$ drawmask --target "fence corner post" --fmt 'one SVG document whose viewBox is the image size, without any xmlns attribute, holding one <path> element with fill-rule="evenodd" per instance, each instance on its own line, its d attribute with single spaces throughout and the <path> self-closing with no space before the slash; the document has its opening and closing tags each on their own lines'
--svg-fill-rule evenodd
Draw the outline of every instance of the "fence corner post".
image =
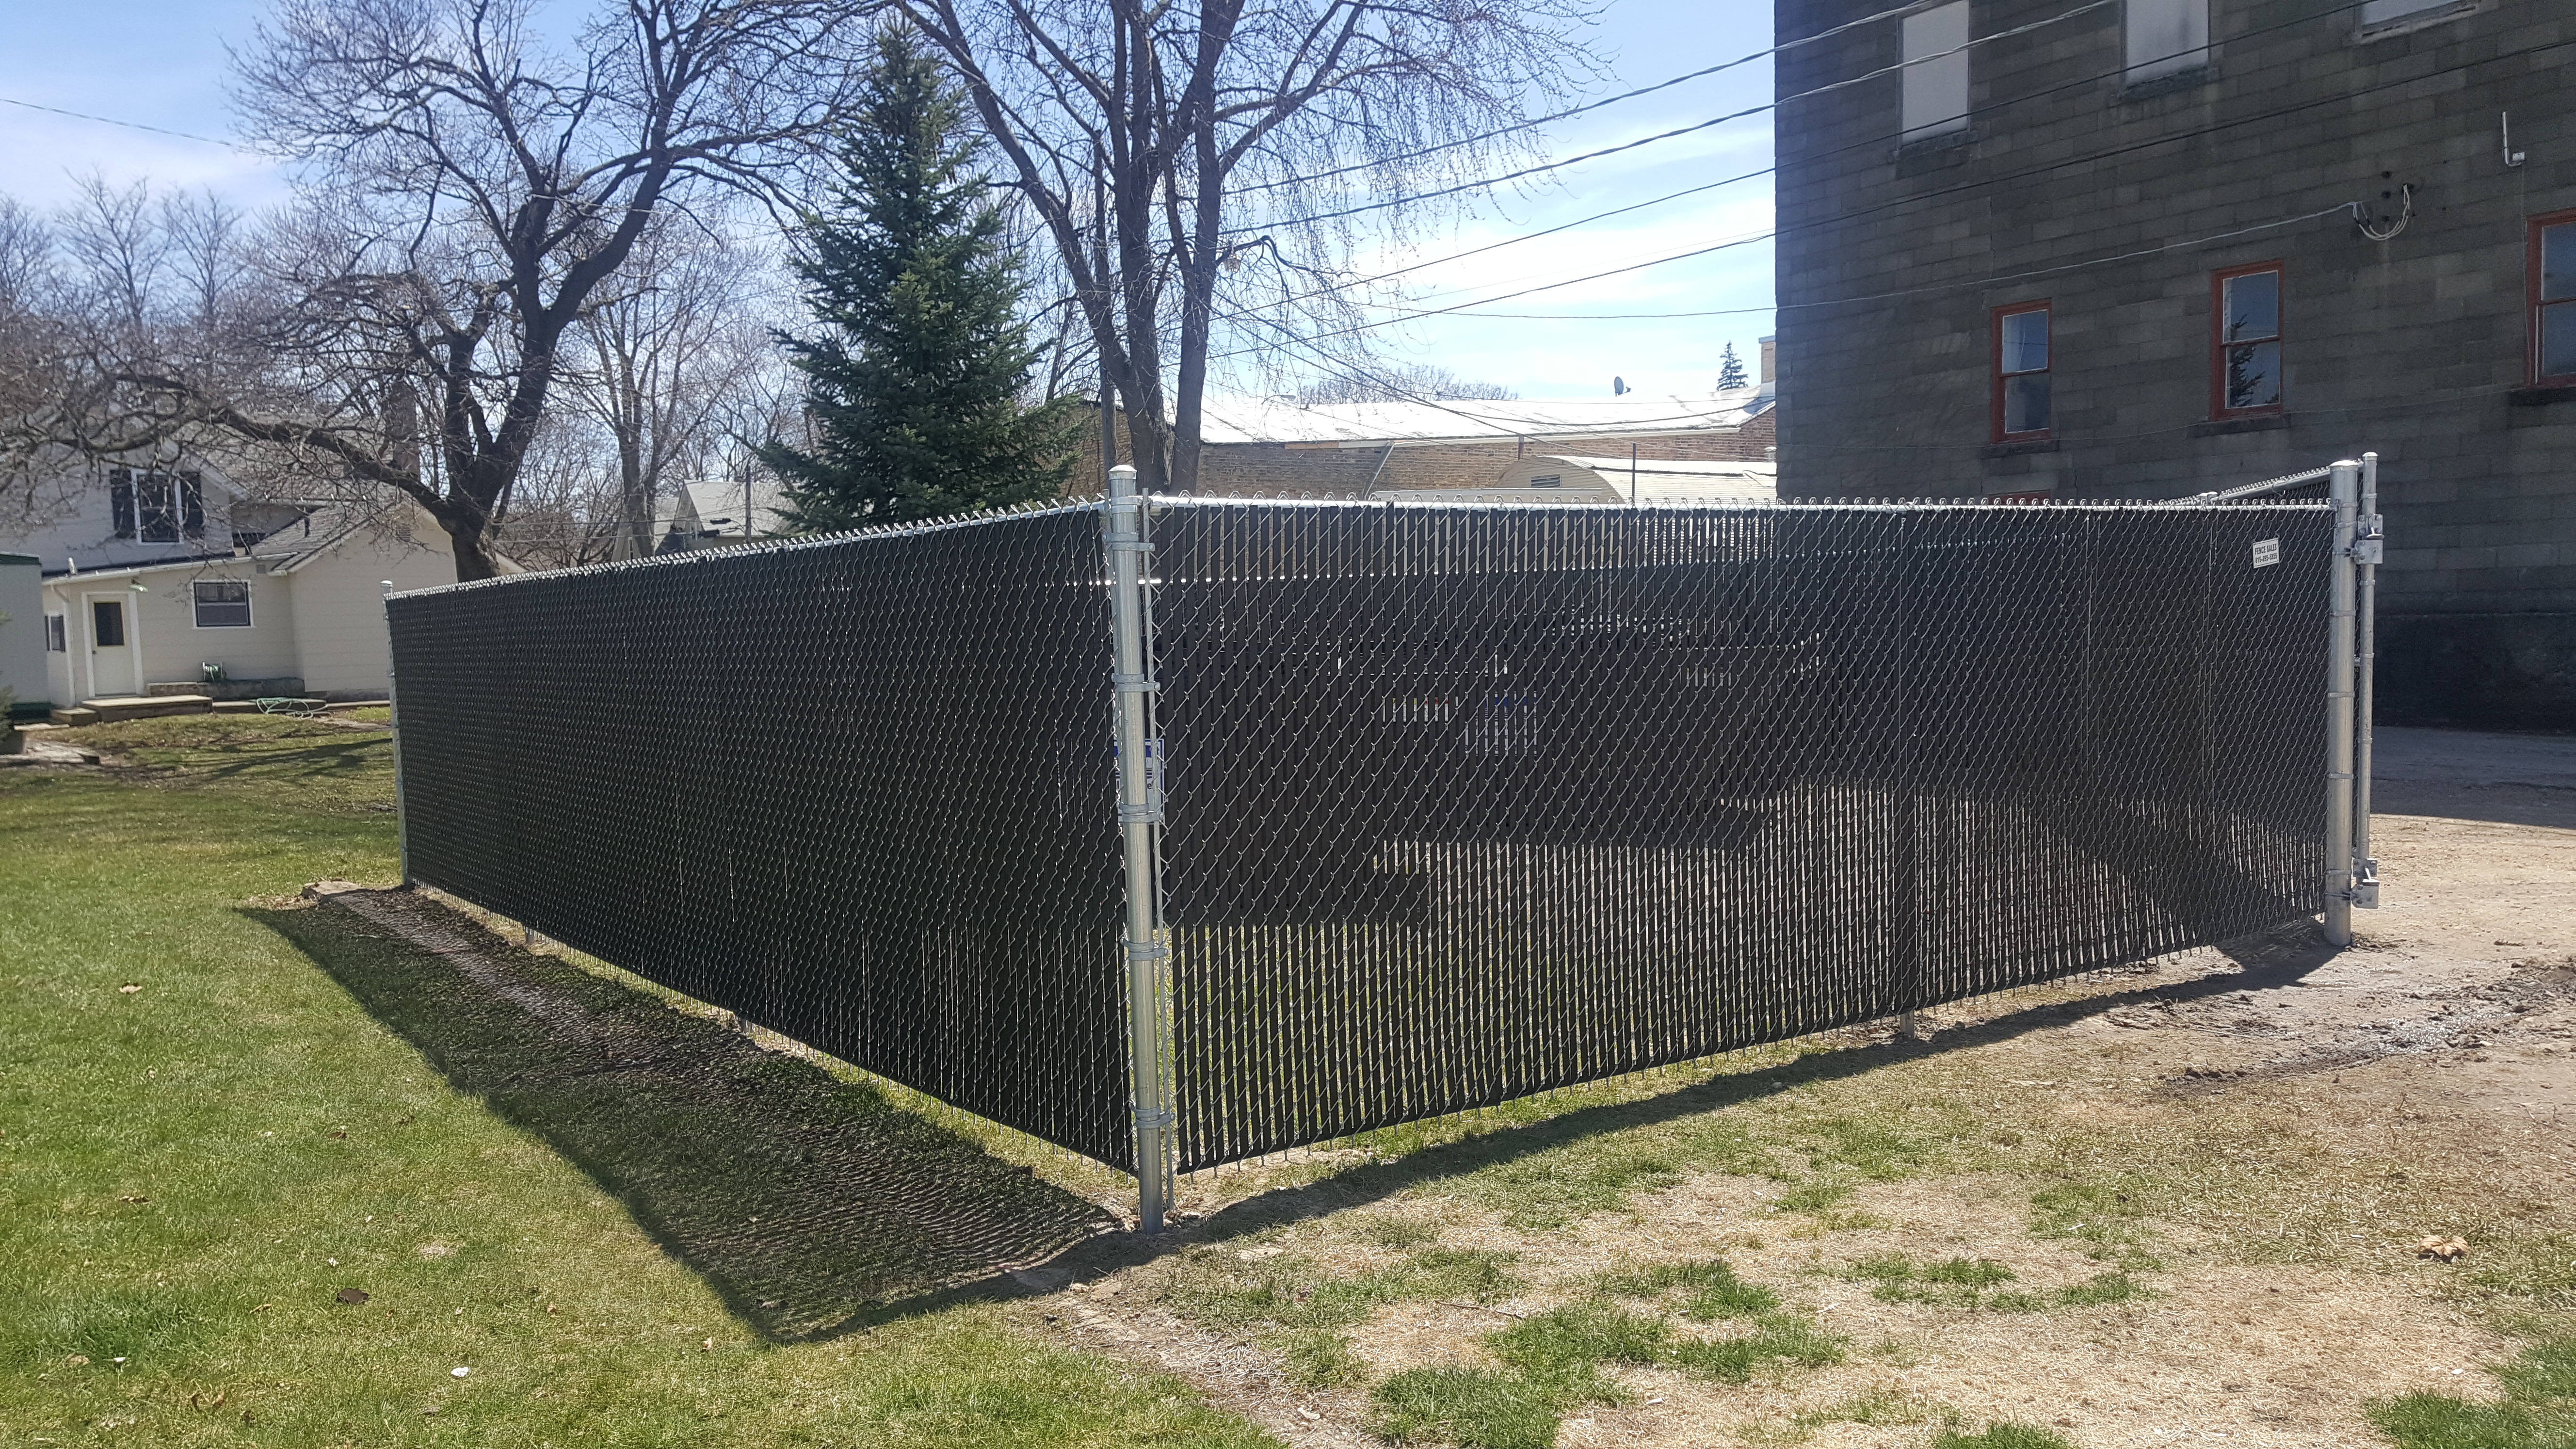
<svg viewBox="0 0 2576 1449">
<path fill-rule="evenodd" d="M 405 889 L 414 885 L 408 854 L 407 814 L 404 803 L 401 758 L 401 738 L 398 715 L 390 601 L 395 589 L 394 580 L 380 581 L 387 635 L 388 653 L 387 697 L 389 732 L 391 736 L 394 804 L 400 883 Z"/>
<path fill-rule="evenodd" d="M 2353 895 L 2353 825 L 2355 746 L 2357 577 L 2355 548 L 2361 463 L 2343 459 L 2332 466 L 2330 495 L 2333 511 L 2327 682 L 2328 748 L 2323 884 L 2323 929 L 2328 944 L 2339 948 L 2351 945 Z"/>
<path fill-rule="evenodd" d="M 2354 905 L 2374 910 L 2380 905 L 2377 860 L 2372 856 L 2371 822 L 2374 763 L 2376 573 L 2384 550 L 2385 527 L 2378 508 L 2378 454 L 2373 450 L 2361 456 L 2359 513 L 2356 521 L 2355 558 L 2357 565 L 2357 639 L 2356 734 L 2352 856 L 2354 860 Z"/>
<path fill-rule="evenodd" d="M 1150 1235 L 1162 1231 L 1173 1190 L 1173 1111 L 1169 1073 L 1166 947 L 1162 944 L 1158 831 L 1163 817 L 1157 751 L 1152 725 L 1152 695 L 1156 688 L 1147 651 L 1146 559 L 1150 549 L 1135 467 L 1122 464 L 1110 470 L 1108 496 L 1102 510 L 1102 542 L 1111 586 L 1117 770 L 1126 895 L 1123 940 L 1139 1230 Z"/>
</svg>

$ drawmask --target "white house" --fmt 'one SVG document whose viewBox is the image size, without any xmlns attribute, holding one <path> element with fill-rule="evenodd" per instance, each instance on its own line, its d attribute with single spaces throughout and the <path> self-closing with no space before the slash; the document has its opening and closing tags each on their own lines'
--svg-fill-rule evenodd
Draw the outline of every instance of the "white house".
<svg viewBox="0 0 2576 1449">
<path fill-rule="evenodd" d="M 784 490 L 776 480 L 767 478 L 746 482 L 718 479 L 682 483 L 657 520 L 657 552 L 685 551 L 784 536 L 796 531 L 783 516 Z"/>
<path fill-rule="evenodd" d="M 363 506 L 257 500 L 207 467 L 161 469 L 104 469 L 64 482 L 37 520 L 0 539 L 0 550 L 36 558 L 43 572 L 38 607 L 44 665 L 39 689 L 11 685 L 23 697 L 59 705 L 162 691 L 245 697 L 267 694 L 352 698 L 382 697 L 390 656 L 381 598 L 384 580 L 406 589 L 454 581 L 454 568 L 444 531 L 408 499 Z"/>
</svg>

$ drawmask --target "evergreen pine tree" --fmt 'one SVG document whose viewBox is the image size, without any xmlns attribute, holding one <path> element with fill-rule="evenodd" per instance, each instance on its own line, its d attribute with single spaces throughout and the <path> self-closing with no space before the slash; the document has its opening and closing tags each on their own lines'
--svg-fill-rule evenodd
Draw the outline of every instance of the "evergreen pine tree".
<svg viewBox="0 0 2576 1449">
<path fill-rule="evenodd" d="M 819 332 L 807 337 L 779 336 L 806 382 L 811 452 L 782 442 L 761 447 L 758 456 L 784 478 L 789 521 L 810 532 L 905 521 L 1052 496 L 1061 490 L 1073 467 L 1073 416 L 1066 405 L 1027 409 L 1020 400 L 1038 355 L 1017 312 L 1022 286 L 1001 213 L 971 170 L 977 146 L 961 133 L 959 98 L 911 31 L 891 27 L 881 33 L 865 106 L 841 147 L 836 215 L 808 215 L 798 267 Z"/>
<path fill-rule="evenodd" d="M 1721 364 L 1716 386 L 1719 391 L 1738 389 L 1747 385 L 1747 376 L 1742 363 L 1730 341 L 1724 347 L 1721 357 Z"/>
</svg>

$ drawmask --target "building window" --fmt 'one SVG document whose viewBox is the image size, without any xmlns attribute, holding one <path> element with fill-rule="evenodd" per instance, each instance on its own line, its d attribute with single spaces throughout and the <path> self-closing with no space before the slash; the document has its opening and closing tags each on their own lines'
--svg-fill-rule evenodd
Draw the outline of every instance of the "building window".
<svg viewBox="0 0 2576 1449">
<path fill-rule="evenodd" d="M 169 543 L 202 538 L 205 529 L 201 475 L 193 471 L 175 474 L 117 469 L 110 472 L 111 505 L 115 536 L 125 540 Z"/>
<path fill-rule="evenodd" d="M 67 653 L 67 616 L 62 614 L 47 614 L 44 619 L 44 647 L 47 652 Z"/>
<path fill-rule="evenodd" d="M 2531 303 L 2532 380 L 2535 384 L 2576 385 L 2576 211 L 2537 218 L 2530 226 L 2529 287 Z"/>
<path fill-rule="evenodd" d="M 2125 0 L 2123 19 L 2125 82 L 2135 84 L 2206 67 L 2209 63 L 2209 0 Z"/>
<path fill-rule="evenodd" d="M 2432 22 L 2470 13 L 2479 8 L 2481 0 L 2362 0 L 2358 17 L 2359 34 L 2364 38 L 2379 34 L 2401 33 Z"/>
<path fill-rule="evenodd" d="M 197 581 L 193 586 L 196 628 L 246 628 L 252 626 L 249 586 L 245 581 Z"/>
<path fill-rule="evenodd" d="M 1956 0 L 1905 16 L 1901 23 L 1903 69 L 1901 114 L 1904 141 L 1910 142 L 1963 130 L 1968 126 L 1970 76 L 1969 72 L 1970 6 L 1967 0 Z"/>
<path fill-rule="evenodd" d="M 1996 442 L 2045 439 L 2051 429 L 2050 367 L 2050 303 L 2043 301 L 1998 308 L 1993 315 L 1993 432 Z"/>
<path fill-rule="evenodd" d="M 2223 419 L 2280 413 L 2283 409 L 2281 333 L 2282 264 L 2272 262 L 2217 272 L 2213 277 L 2212 418 Z"/>
<path fill-rule="evenodd" d="M 92 612 L 93 648 L 123 647 L 125 643 L 124 611 L 121 602 L 113 600 L 94 600 L 91 604 Z"/>
</svg>

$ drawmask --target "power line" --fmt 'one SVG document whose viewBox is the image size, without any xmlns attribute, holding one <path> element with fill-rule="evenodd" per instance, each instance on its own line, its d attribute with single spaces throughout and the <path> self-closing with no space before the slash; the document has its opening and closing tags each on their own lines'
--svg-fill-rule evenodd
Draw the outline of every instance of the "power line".
<svg viewBox="0 0 2576 1449">
<path fill-rule="evenodd" d="M 1287 220 L 1270 220 L 1227 229 L 1232 234 L 1332 220 L 1491 187 L 1704 130 L 1723 123 L 1771 111 L 1783 105 L 1863 83 L 2005 39 L 2017 37 L 2112 4 L 2120 0 L 2088 0 L 2072 9 L 2014 28 L 1971 39 L 1961 45 L 1754 106 L 1661 133 L 1498 176 L 1425 192 Z"/>
<path fill-rule="evenodd" d="M 1 104 L 133 130 L 178 138 L 238 150 L 243 149 L 236 142 L 203 136 L 181 131 L 8 98 L 0 97 Z"/>
<path fill-rule="evenodd" d="M 1259 191 L 1312 183 L 1398 164 L 1526 130 L 1663 90 L 1818 41 L 1855 28 L 1904 15 L 1913 6 L 1902 6 L 1840 24 L 1818 33 L 1653 84 L 1476 135 L 1362 163 L 1237 187 L 1237 191 Z"/>
</svg>

